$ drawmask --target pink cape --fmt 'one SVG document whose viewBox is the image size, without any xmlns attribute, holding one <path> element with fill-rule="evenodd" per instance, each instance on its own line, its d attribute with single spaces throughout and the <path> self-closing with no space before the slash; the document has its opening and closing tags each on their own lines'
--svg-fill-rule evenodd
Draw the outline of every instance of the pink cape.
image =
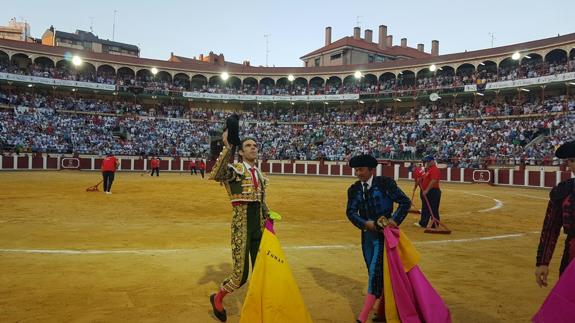
<svg viewBox="0 0 575 323">
<path fill-rule="evenodd" d="M 539 310 L 532 319 L 533 322 L 538 323 L 562 323 L 575 322 L 575 261 L 571 261 L 546 299 Z"/>
<path fill-rule="evenodd" d="M 393 293 L 395 300 L 398 313 L 402 323 L 420 322 L 439 323 L 450 323 L 451 321 L 449 310 L 439 295 L 434 289 L 416 264 L 407 274 L 400 258 L 397 246 L 400 242 L 399 237 L 399 229 L 386 227 L 384 230 L 386 254 L 391 278 Z"/>
</svg>

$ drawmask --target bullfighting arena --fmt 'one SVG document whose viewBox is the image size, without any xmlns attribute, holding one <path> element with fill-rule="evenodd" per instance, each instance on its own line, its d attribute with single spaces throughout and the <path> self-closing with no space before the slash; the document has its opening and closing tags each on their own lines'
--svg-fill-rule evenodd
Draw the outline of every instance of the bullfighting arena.
<svg viewBox="0 0 575 323">
<path fill-rule="evenodd" d="M 117 173 L 111 196 L 100 192 L 89 193 L 84 190 L 101 179 L 97 172 L 62 171 L 58 172 L 4 172 L 0 174 L 1 207 L 0 222 L 0 322 L 218 322 L 212 316 L 208 297 L 231 270 L 231 253 L 229 247 L 231 210 L 224 188 L 214 182 L 184 173 L 162 173 L 159 178 L 133 173 Z M 453 232 L 450 236 L 425 234 L 413 225 L 419 216 L 411 213 L 401 226 L 422 254 L 420 267 L 450 308 L 454 322 L 528 322 L 551 288 L 539 289 L 533 275 L 537 244 L 547 202 L 548 190 L 489 186 L 478 184 L 442 184 L 442 218 Z M 363 303 L 367 277 L 359 243 L 360 232 L 345 217 L 346 191 L 354 178 L 272 176 L 268 192 L 268 205 L 283 216 L 283 221 L 276 224 L 276 231 L 314 322 L 353 322 Z M 229 323 L 238 321 L 247 286 L 225 299 Z M 564 235 L 559 240 L 550 269 L 550 284 L 556 283 Z M 400 186 L 411 196 L 412 182 L 400 181 Z"/>
</svg>

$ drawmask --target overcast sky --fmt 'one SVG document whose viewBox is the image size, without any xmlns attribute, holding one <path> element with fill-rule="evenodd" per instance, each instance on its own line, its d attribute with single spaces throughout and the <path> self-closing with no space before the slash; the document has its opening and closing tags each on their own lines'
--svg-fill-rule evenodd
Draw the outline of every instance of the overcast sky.
<svg viewBox="0 0 575 323">
<path fill-rule="evenodd" d="M 365 29 L 372 29 L 374 42 L 378 40 L 378 25 L 388 25 L 388 34 L 394 35 L 394 44 L 398 44 L 401 38 L 408 38 L 408 46 L 415 47 L 417 43 L 424 43 L 426 52 L 431 49 L 431 39 L 440 40 L 440 54 L 444 54 L 491 47 L 491 33 L 495 34 L 494 45 L 501 46 L 575 32 L 575 0 L 561 0 L 534 1 L 496 0 L 471 1 L 459 0 L 366 1 L 362 0 L 331 1 L 271 0 L 217 1 L 165 0 L 161 1 L 103 0 L 96 1 L 29 0 L 4 2 L 0 14 L 0 25 L 6 25 L 13 16 L 30 24 L 33 37 L 39 38 L 50 25 L 61 31 L 73 32 L 77 29 L 90 30 L 91 24 L 95 34 L 104 39 L 112 39 L 114 15 L 116 10 L 115 40 L 140 46 L 142 57 L 167 60 L 172 52 L 178 55 L 191 57 L 212 51 L 217 54 L 224 53 L 226 61 L 239 62 L 249 60 L 253 66 L 266 65 L 266 33 L 269 40 L 268 66 L 303 66 L 299 57 L 324 45 L 324 31 L 326 26 L 332 26 L 332 41 L 352 35 L 354 26 L 362 27 L 362 38 Z"/>
</svg>

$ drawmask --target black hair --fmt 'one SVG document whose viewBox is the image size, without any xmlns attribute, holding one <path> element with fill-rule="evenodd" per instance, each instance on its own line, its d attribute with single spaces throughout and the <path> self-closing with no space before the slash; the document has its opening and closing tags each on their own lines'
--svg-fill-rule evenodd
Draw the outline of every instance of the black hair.
<svg viewBox="0 0 575 323">
<path fill-rule="evenodd" d="M 243 151 L 243 145 L 246 141 L 251 140 L 257 143 L 257 140 L 253 137 L 247 137 L 243 139 L 242 139 L 240 144 L 238 148 L 238 150 Z"/>
</svg>

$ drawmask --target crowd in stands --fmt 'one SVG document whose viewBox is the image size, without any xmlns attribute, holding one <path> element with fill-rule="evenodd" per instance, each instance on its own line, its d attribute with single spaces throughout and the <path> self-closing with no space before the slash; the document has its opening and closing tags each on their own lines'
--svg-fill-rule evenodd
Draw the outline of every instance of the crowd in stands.
<svg viewBox="0 0 575 323">
<path fill-rule="evenodd" d="M 490 111 L 488 102 L 475 107 L 469 102 L 455 107 L 426 104 L 398 116 L 373 108 L 351 111 L 343 109 L 329 108 L 304 111 L 296 108 L 276 110 L 271 108 L 260 108 L 256 111 L 241 112 L 242 136 L 254 136 L 260 142 L 263 159 L 322 160 L 346 160 L 351 156 L 361 153 L 370 153 L 378 158 L 414 160 L 431 153 L 441 161 L 455 167 L 482 167 L 489 163 L 506 164 L 553 164 L 553 147 L 565 141 L 575 139 L 575 99 L 564 96 L 547 98 L 543 103 L 535 99 L 521 104 L 505 103 Z M 157 106 L 147 109 L 134 103 L 119 101 L 105 101 L 72 97 L 60 98 L 35 94 L 8 94 L 0 92 L 0 144 L 6 149 L 22 152 L 77 153 L 99 155 L 110 152 L 120 155 L 144 155 L 157 154 L 166 156 L 207 157 L 209 152 L 210 133 L 221 129 L 229 112 L 204 110 L 192 110 L 176 105 Z M 539 113 L 534 117 L 521 117 L 517 115 Z M 470 118 L 455 119 L 462 115 Z"/>
<path fill-rule="evenodd" d="M 92 82 L 116 85 L 119 91 L 132 91 L 158 95 L 180 95 L 184 91 L 227 94 L 264 95 L 310 95 L 362 93 L 390 96 L 395 95 L 412 95 L 416 92 L 443 91 L 441 92 L 462 91 L 464 86 L 470 84 L 483 85 L 489 82 L 512 80 L 565 73 L 575 71 L 575 56 L 550 62 L 541 60 L 524 58 L 520 63 L 503 65 L 499 67 L 482 65 L 477 68 L 463 68 L 456 73 L 451 69 L 440 69 L 433 73 L 428 71 L 417 75 L 407 73 L 399 75 L 395 78 L 382 78 L 379 83 L 375 78 L 363 77 L 359 82 L 352 77 L 346 78 L 343 83 L 339 79 L 329 80 L 325 83 L 318 79 L 310 81 L 309 85 L 297 79 L 293 82 L 285 82 L 276 84 L 239 82 L 223 82 L 219 80 L 211 84 L 204 80 L 189 80 L 181 78 L 174 78 L 146 73 L 139 73 L 135 76 L 129 73 L 116 73 L 102 69 L 95 71 L 89 68 L 75 68 L 68 64 L 59 64 L 57 68 L 39 63 L 31 63 L 25 67 L 6 60 L 0 62 L 0 72 L 79 81 Z"/>
</svg>

